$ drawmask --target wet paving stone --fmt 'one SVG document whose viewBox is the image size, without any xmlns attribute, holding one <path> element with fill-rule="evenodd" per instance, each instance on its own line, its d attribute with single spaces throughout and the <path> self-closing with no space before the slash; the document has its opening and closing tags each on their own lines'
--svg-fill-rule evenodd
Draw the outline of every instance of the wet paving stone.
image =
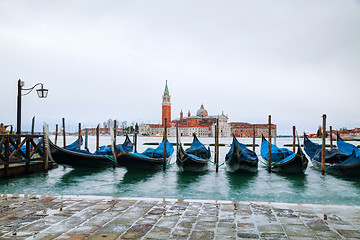
<svg viewBox="0 0 360 240">
<path fill-rule="evenodd" d="M 214 232 L 212 231 L 194 231 L 190 234 L 189 239 L 190 240 L 202 240 L 213 239 L 214 237 Z"/>
<path fill-rule="evenodd" d="M 261 233 L 260 235 L 261 239 L 272 240 L 277 240 L 288 239 L 285 233 L 278 233 L 268 232 L 264 232 L 266 233 Z"/>
<path fill-rule="evenodd" d="M 133 225 L 122 237 L 122 238 L 127 239 L 132 239 L 139 238 L 145 235 L 153 226 L 154 225 L 148 224 L 135 224 L 137 225 Z"/>
<path fill-rule="evenodd" d="M 196 222 L 196 223 L 194 227 L 194 230 L 203 230 L 205 231 L 211 229 L 215 229 L 217 224 L 214 220 L 214 222 L 207 221 L 205 222 L 201 221 L 200 221 Z"/>
<path fill-rule="evenodd" d="M 356 239 L 360 239 L 360 231 L 358 230 L 337 230 L 338 233 L 342 236 L 346 238 Z"/>
<path fill-rule="evenodd" d="M 179 216 L 165 216 L 161 218 L 157 224 L 157 226 L 167 228 L 171 228 L 175 227 L 180 218 Z"/>
<path fill-rule="evenodd" d="M 311 237 L 315 236 L 314 235 L 311 229 L 306 226 L 302 225 L 292 225 L 288 224 L 290 225 L 283 225 L 285 231 L 288 236 Z"/>
<path fill-rule="evenodd" d="M 169 228 L 154 227 L 145 237 L 145 239 L 168 239 L 170 237 L 171 229 Z"/>
<path fill-rule="evenodd" d="M 238 232 L 237 235 L 240 239 L 259 239 L 259 234 L 255 232 L 251 232 L 253 231 L 248 232 L 244 231 L 245 232 Z"/>
<path fill-rule="evenodd" d="M 189 235 L 191 231 L 191 229 L 175 228 L 177 229 L 174 229 L 172 233 L 172 237 L 186 237 L 186 239 Z"/>
<path fill-rule="evenodd" d="M 274 224 L 270 224 L 268 225 L 258 225 L 257 227 L 259 231 L 260 232 L 284 232 L 284 231 L 281 225 Z"/>
<path fill-rule="evenodd" d="M 38 196 L 27 195 L 5 196 L 0 194 L 0 239 L 96 239 L 218 239 L 340 239 L 360 239 L 360 207 L 266 203 L 255 203 L 220 201 L 198 201 L 167 199 L 143 199 L 78 196 Z"/>
</svg>

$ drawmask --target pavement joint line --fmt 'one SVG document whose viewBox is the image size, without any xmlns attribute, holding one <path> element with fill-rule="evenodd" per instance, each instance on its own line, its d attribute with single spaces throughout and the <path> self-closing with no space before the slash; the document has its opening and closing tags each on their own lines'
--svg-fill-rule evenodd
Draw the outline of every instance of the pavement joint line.
<svg viewBox="0 0 360 240">
<path fill-rule="evenodd" d="M 87 207 L 83 209 L 79 212 L 73 214 L 69 217 L 60 221 L 57 223 L 50 226 L 49 227 L 42 230 L 37 233 L 38 234 L 44 232 L 50 228 L 56 226 L 60 225 L 66 221 L 70 221 L 72 219 L 76 218 L 81 212 L 85 212 L 89 209 L 99 203 L 97 201 L 90 206 Z M 62 212 L 63 211 L 67 209 L 71 208 L 82 203 L 78 202 L 75 202 L 74 204 L 68 207 L 64 208 L 63 208 Z M 75 228 L 69 228 L 69 230 L 65 232 L 64 232 L 57 236 L 58 237 L 69 232 Z M 89 220 L 90 219 L 86 219 L 85 221 L 80 224 L 80 225 L 83 224 Z M 46 218 L 51 218 L 52 216 L 50 215 L 48 216 L 44 217 Z M 40 221 L 41 219 L 37 220 Z M 79 200 L 81 199 L 76 199 Z M 95 214 L 94 216 L 96 216 Z"/>
<path fill-rule="evenodd" d="M 120 236 L 121 239 L 125 234 L 126 234 L 128 230 L 135 226 L 138 221 L 140 220 L 140 218 L 135 221 L 134 222 L 131 226 L 126 229 Z M 133 207 L 134 209 L 134 206 L 140 203 L 140 199 L 139 201 L 135 202 L 132 206 L 125 210 L 126 211 L 130 211 Z M 146 212 L 147 214 L 152 208 Z M 145 236 L 144 234 L 143 238 Z M 108 224 L 110 224 L 109 222 Z"/>
<path fill-rule="evenodd" d="M 66 232 L 63 233 L 59 236 L 65 235 L 70 232 L 77 227 L 82 226 L 86 223 L 97 217 L 97 214 L 95 214 L 95 215 L 88 219 L 87 219 L 83 222 L 77 226 L 74 226 L 76 227 L 70 229 Z M 80 212 L 85 211 L 90 208 L 91 208 L 97 204 L 96 202 L 95 204 L 88 207 L 82 210 L 82 211 Z M 101 212 L 104 213 L 102 212 L 107 212 L 111 207 L 110 208 L 102 210 Z M 113 218 L 115 218 L 121 214 L 119 211 L 119 214 L 115 217 Z M 110 223 L 105 223 L 107 224 L 103 225 L 104 226 L 105 226 Z M 96 232 L 100 230 L 99 229 L 94 232 L 95 234 Z M 72 218 L 74 216 L 73 214 Z"/>
<path fill-rule="evenodd" d="M 160 218 L 156 221 L 157 222 L 153 224 L 153 225 L 149 230 L 143 237 L 146 238 L 146 237 L 155 227 L 158 222 L 160 222 L 160 220 L 164 217 L 163 213 Z M 146 215 L 150 212 L 151 212 L 153 208 L 158 208 L 156 203 L 145 215 Z M 138 219 L 137 223 L 139 221 Z"/>
<path fill-rule="evenodd" d="M 270 205 L 271 211 L 273 216 L 274 214 L 275 218 L 280 225 L 282 230 L 287 238 L 289 238 L 289 237 L 286 231 L 285 230 L 285 229 L 282 223 L 280 222 L 278 217 L 275 211 L 274 210 L 272 205 Z"/>
<path fill-rule="evenodd" d="M 254 221 L 254 225 L 256 228 L 255 227 L 256 231 L 257 235 L 258 233 L 259 239 L 260 237 L 260 231 L 258 229 L 258 222 L 256 221 Z M 250 217 L 250 218 L 255 214 L 253 205 L 251 204 L 249 204 L 250 209 L 252 214 Z"/>
<path fill-rule="evenodd" d="M 47 218 L 51 218 L 52 216 L 53 215 L 49 215 L 45 217 L 37 220 L 19 228 L 15 231 L 12 231 L 4 235 L 5 236 L 15 233 L 20 231 L 17 230 L 20 230 L 30 225 L 38 222 Z M 70 219 L 75 215 L 72 215 L 72 216 L 66 219 L 64 219 L 55 224 L 49 226 L 49 227 L 42 230 L 36 233 L 38 234 L 45 231 L 50 228 L 54 226 L 60 225 L 61 224 L 65 221 Z M 75 202 L 75 203 L 67 207 L 62 207 L 62 211 L 66 210 L 67 209 L 71 208 L 81 203 L 79 202 Z M 85 210 L 84 208 L 82 211 Z M 59 237 L 61 235 L 60 233 Z"/>
<path fill-rule="evenodd" d="M 184 211 L 177 221 L 174 227 L 171 229 L 169 237 L 174 237 L 173 234 L 173 233 L 178 225 L 181 218 L 185 213 L 185 211 Z M 174 203 L 172 203 L 171 207 L 169 209 L 175 205 L 175 201 Z M 189 235 L 187 238 L 188 239 L 191 233 L 191 231 Z"/>
<path fill-rule="evenodd" d="M 38 222 L 39 222 L 45 218 L 50 218 L 51 216 L 52 215 L 48 216 L 47 216 L 43 218 L 41 218 L 33 222 L 31 222 L 28 224 L 16 229 L 16 231 L 11 231 L 5 234 L 4 236 L 11 234 L 13 234 L 15 232 L 20 232 L 18 231 L 27 227 L 32 224 L 34 224 Z M 62 207 L 62 211 L 72 207 L 80 203 L 78 202 L 74 202 L 73 204 L 67 207 Z M 20 211 L 20 210 L 10 215 L 11 217 L 11 215 L 15 215 L 15 216 L 18 214 L 16 213 Z M 8 217 L 10 216 L 5 216 L 4 218 L 0 218 L 3 219 Z"/>
<path fill-rule="evenodd" d="M 102 227 L 105 227 L 109 225 L 122 214 L 125 212 L 127 212 L 131 211 L 132 208 L 140 202 L 140 200 L 138 200 L 135 202 L 123 212 L 121 212 L 115 217 L 110 221 L 103 225 Z M 126 231 L 124 231 L 124 233 L 119 236 L 123 236 L 127 231 L 128 230 L 135 225 L 136 221 L 131 225 L 131 226 L 126 229 Z M 100 233 L 100 229 L 99 229 L 95 231 L 94 234 Z M 121 200 L 123 199 L 118 199 Z"/>
</svg>

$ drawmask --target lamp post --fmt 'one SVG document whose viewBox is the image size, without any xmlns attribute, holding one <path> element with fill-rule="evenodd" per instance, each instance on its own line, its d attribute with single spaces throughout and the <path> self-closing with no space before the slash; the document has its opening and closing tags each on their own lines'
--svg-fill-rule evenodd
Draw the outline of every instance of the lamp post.
<svg viewBox="0 0 360 240">
<path fill-rule="evenodd" d="M 18 86 L 17 105 L 17 134 L 21 135 L 21 97 L 24 96 L 28 95 L 35 87 L 41 85 L 41 88 L 36 90 L 39 98 L 46 98 L 48 93 L 48 89 L 44 89 L 42 83 L 38 83 L 32 87 L 27 89 L 23 88 L 24 84 L 24 82 L 19 79 L 18 82 Z M 23 94 L 22 95 L 22 91 L 29 91 Z"/>
</svg>

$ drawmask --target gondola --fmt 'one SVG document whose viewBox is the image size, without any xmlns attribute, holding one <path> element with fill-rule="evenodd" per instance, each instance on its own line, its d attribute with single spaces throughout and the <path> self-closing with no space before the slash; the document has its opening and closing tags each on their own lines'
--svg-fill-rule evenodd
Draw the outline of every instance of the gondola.
<svg viewBox="0 0 360 240">
<path fill-rule="evenodd" d="M 296 153 L 291 151 L 286 148 L 279 148 L 275 145 L 271 144 L 271 171 L 281 173 L 287 174 L 304 173 L 308 165 L 308 160 L 306 156 L 303 152 L 299 143 L 298 145 L 298 149 Z M 269 142 L 262 135 L 261 154 L 262 158 L 268 161 L 269 151 Z"/>
<path fill-rule="evenodd" d="M 208 162 L 211 156 L 210 147 L 206 148 L 198 139 L 195 133 L 193 135 L 193 141 L 191 145 L 188 149 L 184 150 L 181 143 L 180 142 L 179 148 L 177 151 L 177 156 L 176 163 L 178 167 L 179 167 L 181 171 L 198 172 L 206 171 L 208 167 Z"/>
<path fill-rule="evenodd" d="M 73 166 L 77 166 L 93 168 L 103 167 L 114 166 L 114 162 L 112 156 L 106 155 L 101 155 L 92 153 L 87 150 L 79 150 L 77 146 L 78 146 L 78 139 L 73 143 L 65 148 L 60 147 L 56 145 L 49 139 L 49 144 L 51 156 L 54 161 L 59 164 L 65 164 Z"/>
<path fill-rule="evenodd" d="M 354 177 L 360 177 L 360 150 L 351 144 L 344 142 L 338 135 L 337 140 L 337 144 L 338 148 L 325 149 L 325 170 L 327 173 L 339 176 Z M 321 162 L 322 156 L 322 145 L 312 142 L 304 133 L 304 148 L 307 155 L 309 155 L 314 167 L 319 170 L 322 170 Z"/>
<path fill-rule="evenodd" d="M 242 171 L 253 172 L 257 172 L 258 170 L 258 158 L 255 152 L 252 151 L 248 149 L 245 144 L 240 143 L 236 138 L 234 134 L 233 136 L 233 141 L 231 147 L 229 151 L 226 155 L 225 158 L 225 162 L 227 167 L 227 171 L 232 172 Z"/>
<path fill-rule="evenodd" d="M 130 152 L 133 150 L 133 145 L 127 134 L 123 144 L 119 145 L 115 145 L 121 150 L 119 151 Z M 112 156 L 113 155 L 112 146 L 101 146 L 98 150 L 94 152 L 94 154 L 101 155 L 108 155 Z"/>
<path fill-rule="evenodd" d="M 118 147 L 114 149 L 117 163 L 121 166 L 124 166 L 129 169 L 161 169 L 164 164 L 164 139 L 156 149 L 152 148 L 146 149 L 143 153 L 133 152 L 127 152 Z M 172 144 L 166 140 L 166 160 L 165 165 L 169 164 L 170 159 L 174 150 Z"/>
</svg>

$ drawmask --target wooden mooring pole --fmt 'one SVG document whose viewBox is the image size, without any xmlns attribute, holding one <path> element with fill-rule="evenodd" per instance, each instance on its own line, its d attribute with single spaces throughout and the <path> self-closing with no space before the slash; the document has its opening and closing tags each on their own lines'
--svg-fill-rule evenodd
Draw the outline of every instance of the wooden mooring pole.
<svg viewBox="0 0 360 240">
<path fill-rule="evenodd" d="M 138 128 L 138 124 L 136 122 L 135 128 L 134 139 L 135 137 L 134 142 L 134 152 L 137 152 L 137 144 L 138 130 L 139 132 Z"/>
<path fill-rule="evenodd" d="M 216 166 L 217 160 L 217 153 L 216 155 L 217 151 L 217 129 L 218 125 L 217 127 L 217 122 L 215 122 L 214 137 L 214 162 Z"/>
<path fill-rule="evenodd" d="M 33 116 L 32 121 L 31 134 L 32 135 L 34 135 L 34 131 L 35 121 L 35 116 Z"/>
<path fill-rule="evenodd" d="M 96 150 L 99 150 L 99 125 L 98 123 L 96 130 Z"/>
<path fill-rule="evenodd" d="M 216 122 L 216 126 L 215 131 L 216 129 L 215 138 L 215 160 L 216 168 L 216 172 L 218 172 L 219 166 L 219 120 L 217 117 Z"/>
<path fill-rule="evenodd" d="M 81 147 L 81 123 L 79 123 L 78 130 L 78 148 L 80 151 Z"/>
<path fill-rule="evenodd" d="M 43 127 L 44 143 L 44 164 L 43 166 L 45 171 L 48 171 L 49 169 L 49 155 L 48 148 L 49 150 L 48 140 L 48 136 L 49 138 L 48 133 L 47 135 L 49 128 L 48 130 L 48 125 L 44 125 Z"/>
<path fill-rule="evenodd" d="M 66 150 L 66 138 L 65 123 L 65 118 L 62 118 L 62 122 L 63 128 L 62 130 L 63 134 L 63 145 Z"/>
<path fill-rule="evenodd" d="M 296 135 L 295 137 L 296 133 L 296 129 L 294 125 L 293 128 L 293 152 L 295 152 L 295 141 L 296 143 L 295 139 Z"/>
<path fill-rule="evenodd" d="M 322 175 L 325 175 L 325 153 L 326 137 L 326 114 L 323 114 L 323 123 L 322 140 L 322 154 L 321 165 Z"/>
<path fill-rule="evenodd" d="M 176 122 L 176 142 L 177 156 L 179 152 L 179 135 L 178 122 Z"/>
<path fill-rule="evenodd" d="M 118 121 L 114 120 L 114 131 L 113 135 L 114 133 L 114 139 L 116 143 L 117 129 L 117 122 Z"/>
<path fill-rule="evenodd" d="M 58 124 L 56 124 L 55 138 L 55 145 L 57 145 L 58 131 Z"/>
<path fill-rule="evenodd" d="M 163 138 L 164 142 L 164 154 L 163 167 L 163 171 L 167 170 L 166 169 L 166 163 L 167 157 L 166 159 L 167 155 L 166 157 L 167 153 L 166 155 L 167 149 L 166 147 L 167 143 L 166 145 L 167 141 L 167 118 L 165 118 L 164 125 L 164 138 L 163 136 L 164 140 Z"/>
<path fill-rule="evenodd" d="M 88 150 L 88 128 L 86 128 L 85 131 L 85 150 Z"/>
<path fill-rule="evenodd" d="M 269 115 L 268 120 L 269 128 L 268 132 L 269 131 L 268 135 L 269 139 L 269 147 L 268 162 L 268 172 L 271 173 L 271 115 Z"/>
<path fill-rule="evenodd" d="M 253 151 L 254 153 L 255 151 L 255 142 L 256 134 L 255 123 L 253 126 L 253 149 L 252 147 Z"/>
<path fill-rule="evenodd" d="M 31 135 L 34 135 L 35 119 L 35 116 L 33 116 L 32 120 Z M 32 146 L 30 142 L 26 144 L 30 146 L 30 148 L 29 148 L 32 152 L 33 148 L 33 144 Z M 29 157 L 27 161 L 28 162 L 29 162 L 28 164 L 27 162 L 27 167 L 28 167 L 30 163 L 30 157 Z M 28 148 L 28 146 L 25 147 Z M 30 155 L 30 153 L 28 154 Z"/>
<path fill-rule="evenodd" d="M 333 141 L 332 130 L 332 126 L 330 126 L 330 147 L 332 150 L 333 146 Z"/>
<path fill-rule="evenodd" d="M 116 166 L 116 157 L 114 153 L 115 153 L 116 144 L 117 128 L 117 122 L 118 121 L 114 120 L 114 140 L 112 148 L 113 147 L 113 167 L 115 170 Z"/>
</svg>

